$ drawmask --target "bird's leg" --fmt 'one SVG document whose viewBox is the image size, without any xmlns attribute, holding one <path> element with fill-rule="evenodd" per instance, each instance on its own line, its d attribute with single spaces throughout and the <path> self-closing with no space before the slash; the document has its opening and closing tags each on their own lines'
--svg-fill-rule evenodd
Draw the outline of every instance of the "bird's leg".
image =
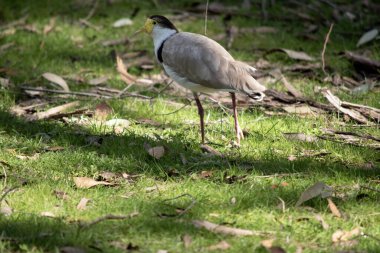
<svg viewBox="0 0 380 253">
<path fill-rule="evenodd" d="M 238 118 L 238 116 L 236 104 L 236 98 L 235 93 L 231 92 L 230 94 L 231 94 L 233 110 L 234 120 L 235 130 L 236 132 L 237 144 L 240 145 L 240 139 L 244 139 L 243 131 L 241 129 L 239 125 Z"/>
<path fill-rule="evenodd" d="M 194 97 L 198 108 L 198 113 L 200 118 L 200 122 L 201 134 L 202 144 L 206 143 L 205 142 L 204 124 L 204 111 L 198 95 L 196 92 L 193 92 Z"/>
</svg>

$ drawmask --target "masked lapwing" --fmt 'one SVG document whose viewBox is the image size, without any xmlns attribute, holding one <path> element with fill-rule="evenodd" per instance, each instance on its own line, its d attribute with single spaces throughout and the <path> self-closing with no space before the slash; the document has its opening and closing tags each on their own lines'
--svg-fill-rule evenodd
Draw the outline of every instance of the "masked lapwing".
<svg viewBox="0 0 380 253">
<path fill-rule="evenodd" d="M 144 32 L 152 36 L 154 45 L 154 50 L 157 60 L 161 64 L 165 71 L 175 82 L 192 91 L 197 105 L 200 118 L 201 138 L 203 145 L 205 141 L 204 124 L 204 111 L 199 97 L 199 93 L 203 93 L 207 94 L 218 91 L 225 91 L 231 94 L 236 135 L 237 143 L 240 146 L 240 140 L 244 138 L 243 132 L 239 126 L 235 92 L 241 93 L 246 95 L 255 100 L 261 100 L 264 96 L 265 87 L 252 77 L 256 69 L 235 59 L 217 42 L 205 36 L 198 34 L 186 32 L 179 32 L 172 22 L 165 17 L 158 15 L 153 15 L 148 18 L 143 27 L 136 33 Z"/>
</svg>

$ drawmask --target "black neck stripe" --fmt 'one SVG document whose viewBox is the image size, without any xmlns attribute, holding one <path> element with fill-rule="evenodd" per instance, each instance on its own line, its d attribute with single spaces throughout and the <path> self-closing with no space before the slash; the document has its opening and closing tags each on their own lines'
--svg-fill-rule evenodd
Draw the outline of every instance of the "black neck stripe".
<svg viewBox="0 0 380 253">
<path fill-rule="evenodd" d="M 175 34 L 177 33 L 175 33 L 173 34 L 164 40 L 161 44 L 157 52 L 157 59 L 158 59 L 160 63 L 163 63 L 162 53 L 163 47 L 166 41 L 170 38 Z"/>
</svg>

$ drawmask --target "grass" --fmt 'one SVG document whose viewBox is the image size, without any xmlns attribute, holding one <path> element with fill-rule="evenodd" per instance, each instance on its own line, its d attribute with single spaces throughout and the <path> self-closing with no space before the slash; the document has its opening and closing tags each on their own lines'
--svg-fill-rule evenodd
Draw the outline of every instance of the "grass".
<svg viewBox="0 0 380 253">
<path fill-rule="evenodd" d="M 132 98 L 107 100 L 115 112 L 109 118 L 125 118 L 132 122 L 127 131 L 121 134 L 113 134 L 103 127 L 79 127 L 56 121 L 42 121 L 28 122 L 9 113 L 9 108 L 26 97 L 18 90 L 0 89 L 0 155 L 1 167 L 6 173 L 2 178 L 3 187 L 19 187 L 5 197 L 13 212 L 11 216 L 0 216 L 1 239 L 0 252 L 58 252 L 62 246 L 80 247 L 89 252 L 124 252 L 128 244 L 137 245 L 140 252 L 157 252 L 160 248 L 173 252 L 208 252 L 207 247 L 225 239 L 232 247 L 227 252 L 266 252 L 261 243 L 262 239 L 274 238 L 275 244 L 292 253 L 300 246 L 306 252 L 327 252 L 338 251 L 345 247 L 332 245 L 331 235 L 339 229 L 351 230 L 359 226 L 365 234 L 380 238 L 378 203 L 378 192 L 357 189 L 358 184 L 376 186 L 370 181 L 379 179 L 379 154 L 371 149 L 324 141 L 308 143 L 287 140 L 281 133 L 294 132 L 318 134 L 321 128 L 332 128 L 378 135 L 378 128 L 354 128 L 351 124 L 341 125 L 341 115 L 322 115 L 312 118 L 302 118 L 292 115 L 267 117 L 260 108 L 240 110 L 241 126 L 250 133 L 239 149 L 231 148 L 229 144 L 234 135 L 232 116 L 206 105 L 209 122 L 222 119 L 227 122 L 207 125 L 207 137 L 217 150 L 225 154 L 225 158 L 211 157 L 199 151 L 199 125 L 186 124 L 188 120 L 198 123 L 198 118 L 195 106 L 189 106 L 173 114 L 163 115 L 177 109 L 164 103 L 170 96 L 161 93 L 153 105 Z M 0 21 L 7 23 L 29 13 L 28 21 L 40 29 L 49 22 L 50 17 L 57 16 L 55 30 L 45 36 L 23 31 L 0 37 L 0 43 L 14 42 L 15 46 L 1 53 L 0 67 L 8 70 L 2 76 L 9 77 L 17 85 L 32 83 L 37 86 L 48 85 L 40 77 L 43 72 L 52 72 L 64 76 L 88 69 L 92 71 L 87 77 L 109 75 L 112 87 L 123 88 L 125 84 L 118 78 L 112 51 L 122 52 L 145 49 L 153 56 L 151 39 L 142 36 L 126 47 L 105 48 L 99 45 L 99 41 L 132 34 L 143 23 L 146 16 L 153 13 L 170 14 L 169 7 L 178 8 L 191 5 L 189 1 L 178 2 L 158 10 L 148 1 L 128 1 L 107 5 L 102 2 L 91 22 L 104 28 L 99 31 L 79 25 L 77 20 L 86 16 L 91 7 L 78 1 L 41 1 L 26 2 L 22 1 L 1 1 Z M 303 29 L 297 20 L 286 22 L 281 19 L 282 10 L 279 5 L 269 9 L 274 19 L 267 22 L 259 19 L 260 13 L 255 9 L 251 19 L 235 17 L 231 21 L 234 25 L 248 27 L 267 25 L 279 28 L 279 34 L 238 36 L 233 44 L 231 51 L 238 59 L 250 61 L 258 59 L 257 48 L 269 49 L 281 47 L 304 51 L 318 58 L 328 27 L 323 26 L 317 33 L 318 41 L 306 41 L 296 35 Z M 355 44 L 361 33 L 374 22 L 376 15 L 368 15 L 356 23 L 345 21 L 336 23 L 326 55 L 329 65 L 337 71 L 347 74 L 354 73 L 350 63 L 336 56 L 337 52 L 355 49 Z M 333 200 L 344 215 L 343 219 L 334 218 L 328 208 L 326 200 L 318 198 L 309 201 L 299 208 L 294 206 L 302 192 L 318 180 L 334 187 L 336 195 Z M 97 177 L 103 171 L 138 174 L 139 178 L 130 183 L 124 182 L 115 187 L 75 188 L 72 178 L 78 176 Z M 193 219 L 206 220 L 235 227 L 261 231 L 272 231 L 268 236 L 235 237 L 216 234 L 190 225 Z M 196 199 L 196 205 L 181 218 L 159 217 L 165 214 L 173 214 L 174 209 L 164 204 L 164 200 L 187 193 Z M 335 91 L 343 99 L 379 108 L 379 91 L 353 96 L 341 91 Z M 138 211 L 138 216 L 126 220 L 106 221 L 85 229 L 78 229 L 78 221 L 90 221 L 107 214 L 127 214 Z M 313 94 L 313 86 L 326 86 L 317 79 L 295 75 L 292 80 L 296 87 L 310 96 L 323 100 L 319 95 Z M 376 252 L 380 250 L 379 241 L 370 237 L 361 236 L 357 238 L 358 244 L 345 246 L 357 252 Z M 134 26 L 118 29 L 110 27 L 116 19 L 130 15 L 137 6 L 141 10 L 134 19 Z M 182 30 L 203 33 L 203 19 L 176 22 Z M 144 143 L 165 146 L 166 152 L 161 160 L 152 159 L 144 149 Z M 207 34 L 214 36 L 223 32 L 222 17 L 211 15 Z M 303 157 L 289 162 L 288 156 L 299 154 L 305 150 L 326 150 L 332 154 L 322 157 Z M 86 138 L 92 135 L 102 136 L 103 142 L 99 147 L 88 145 Z M 76 206 L 83 197 L 91 199 L 86 210 L 77 210 Z M 162 124 L 158 126 L 138 124 L 140 118 L 152 119 Z M 181 237 L 186 234 L 191 235 L 193 242 L 189 248 L 184 248 Z M 181 199 L 171 201 L 176 207 L 185 207 L 190 204 L 190 199 Z M 314 217 L 318 212 L 329 225 L 325 231 Z M 274 55 L 269 57 L 270 62 L 291 63 L 280 55 Z M 379 59 L 379 43 L 368 46 L 375 58 Z M 101 101 L 87 98 L 82 104 L 93 108 Z M 69 199 L 63 200 L 56 197 L 54 191 L 67 192 Z M 89 88 L 85 85 L 69 82 L 71 90 Z M 37 154 L 39 158 L 22 160 L 16 156 Z M 60 152 L 47 152 L 46 147 L 63 146 Z M 228 176 L 241 176 L 245 179 L 229 183 Z M 42 217 L 40 212 L 52 212 L 56 218 Z M 212 175 L 206 178 L 200 177 L 201 171 L 211 171 Z M 280 197 L 285 203 L 285 210 L 277 209 Z M 158 186 L 159 191 L 147 192 L 146 187 Z M 114 246 L 114 242 L 122 243 L 124 250 Z M 290 175 L 265 177 L 277 173 Z M 181 155 L 186 157 L 187 163 L 182 164 Z M 236 204 L 231 203 L 231 198 L 236 198 Z M 136 86 L 137 91 L 147 92 Z M 374 163 L 370 170 L 367 163 Z M 344 35 L 348 28 L 351 34 Z M 179 173 L 171 175 L 174 170 Z"/>
</svg>

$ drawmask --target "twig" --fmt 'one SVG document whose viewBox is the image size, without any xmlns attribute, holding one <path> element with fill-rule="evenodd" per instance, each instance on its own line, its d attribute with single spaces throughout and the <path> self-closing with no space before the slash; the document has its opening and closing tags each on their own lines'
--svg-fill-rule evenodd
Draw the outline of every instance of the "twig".
<svg viewBox="0 0 380 253">
<path fill-rule="evenodd" d="M 93 24 L 87 20 L 85 19 L 80 19 L 79 22 L 84 25 L 94 29 L 94 30 L 99 31 L 102 29 L 100 27 Z"/>
<path fill-rule="evenodd" d="M 94 4 L 87 16 L 82 20 L 88 20 L 94 15 L 96 10 L 98 6 L 99 0 L 94 0 Z"/>
<path fill-rule="evenodd" d="M 179 213 L 176 217 L 179 217 L 183 215 L 189 211 L 196 203 L 197 202 L 196 199 L 190 194 L 187 193 L 180 195 L 173 198 L 163 200 L 163 202 L 166 202 L 178 199 L 184 197 L 189 197 L 192 201 L 184 210 Z"/>
<path fill-rule="evenodd" d="M 121 220 L 131 218 L 138 215 L 140 213 L 136 212 L 134 212 L 128 215 L 120 215 L 108 214 L 103 216 L 96 219 L 91 222 L 87 223 L 80 223 L 79 226 L 81 228 L 87 228 L 96 224 L 102 222 L 106 220 Z"/>
<path fill-rule="evenodd" d="M 0 198 L 0 203 L 2 203 L 2 202 L 7 195 L 11 192 L 18 188 L 17 186 L 10 188 L 4 192 Z"/>
<path fill-rule="evenodd" d="M 369 189 L 367 190 L 375 191 L 380 193 L 380 190 L 370 187 L 366 186 L 360 185 L 360 188 Z"/>
<path fill-rule="evenodd" d="M 327 74 L 325 70 L 325 53 L 327 44 L 329 40 L 330 35 L 334 25 L 334 23 L 331 23 L 329 30 L 325 38 L 325 39 L 322 52 L 321 54 L 322 64 L 322 71 L 323 71 L 326 76 Z"/>
<path fill-rule="evenodd" d="M 22 86 L 21 89 L 26 90 L 36 91 L 53 93 L 62 94 L 74 95 L 81 96 L 87 96 L 100 98 L 104 98 L 108 99 L 115 98 L 114 96 L 103 95 L 95 94 L 97 93 L 83 92 L 66 91 L 60 90 L 55 90 L 40 88 L 28 87 Z M 138 94 L 128 93 L 125 92 L 122 97 L 133 97 L 145 99 L 151 99 L 151 97 L 146 96 Z"/>
<path fill-rule="evenodd" d="M 207 34 L 207 26 L 208 16 L 209 0 L 207 0 L 206 4 L 205 17 L 204 33 L 206 36 Z"/>
</svg>

